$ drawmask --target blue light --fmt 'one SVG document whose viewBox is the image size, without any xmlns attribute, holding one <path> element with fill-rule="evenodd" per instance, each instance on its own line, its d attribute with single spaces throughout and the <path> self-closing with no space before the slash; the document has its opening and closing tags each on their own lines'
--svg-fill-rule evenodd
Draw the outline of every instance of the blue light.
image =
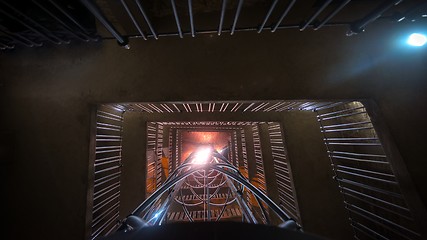
<svg viewBox="0 0 427 240">
<path fill-rule="evenodd" d="M 155 218 L 159 217 L 160 213 L 156 213 L 154 216 L 154 218 Z"/>
<path fill-rule="evenodd" d="M 424 35 L 419 33 L 414 33 L 410 35 L 407 41 L 407 44 L 418 47 L 425 45 L 427 42 L 427 36 Z"/>
</svg>

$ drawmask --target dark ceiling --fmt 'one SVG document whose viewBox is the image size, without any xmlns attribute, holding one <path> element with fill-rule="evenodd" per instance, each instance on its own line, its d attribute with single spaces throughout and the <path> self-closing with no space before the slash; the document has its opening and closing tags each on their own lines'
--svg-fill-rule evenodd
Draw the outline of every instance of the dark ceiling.
<svg viewBox="0 0 427 240">
<path fill-rule="evenodd" d="M 199 34 L 232 34 L 243 31 L 274 32 L 278 30 L 297 29 L 301 31 L 318 30 L 324 27 L 343 27 L 343 34 L 351 35 L 361 33 L 371 24 L 377 21 L 385 21 L 395 24 L 416 24 L 426 22 L 427 6 L 426 1 L 418 0 L 409 0 L 405 1 L 397 0 L 376 1 L 358 0 L 314 0 L 310 1 L 282 0 L 238 0 L 229 1 L 225 0 L 161 1 L 123 0 L 119 1 L 97 0 L 99 1 L 87 0 L 77 1 L 73 0 L 61 1 L 52 0 L 46 1 L 33 0 L 29 1 L 20 1 L 2 0 L 0 4 L 0 49 L 8 50 L 24 46 L 31 47 L 36 47 L 48 44 L 58 45 L 79 42 L 99 41 L 101 39 L 117 39 L 120 45 L 128 47 L 129 38 L 156 39 L 167 36 L 195 36 Z M 95 19 L 99 20 L 98 24 Z"/>
</svg>

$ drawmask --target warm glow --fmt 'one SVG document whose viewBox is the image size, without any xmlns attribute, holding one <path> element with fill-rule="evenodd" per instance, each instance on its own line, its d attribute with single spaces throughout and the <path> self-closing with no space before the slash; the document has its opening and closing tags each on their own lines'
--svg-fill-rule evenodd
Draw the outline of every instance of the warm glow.
<svg viewBox="0 0 427 240">
<path fill-rule="evenodd" d="M 181 159 L 183 160 L 189 157 L 191 153 L 195 152 L 202 147 L 210 147 L 218 150 L 222 148 L 228 144 L 231 140 L 231 132 L 225 132 L 203 131 L 183 131 L 181 136 L 182 142 L 182 148 Z"/>
<path fill-rule="evenodd" d="M 194 158 L 192 162 L 194 164 L 206 164 L 210 158 L 212 150 L 210 147 L 206 147 L 198 149 L 194 156 Z"/>
</svg>

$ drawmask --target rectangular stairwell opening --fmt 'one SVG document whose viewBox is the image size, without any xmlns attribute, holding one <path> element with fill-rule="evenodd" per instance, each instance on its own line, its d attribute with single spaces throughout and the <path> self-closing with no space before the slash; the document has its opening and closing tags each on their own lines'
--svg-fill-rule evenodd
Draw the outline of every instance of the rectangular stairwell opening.
<svg viewBox="0 0 427 240">
<path fill-rule="evenodd" d="M 333 238 L 327 226 L 316 228 L 311 218 L 317 218 L 314 212 L 308 213 L 309 209 L 322 210 L 322 204 L 343 211 L 342 219 L 334 219 L 351 229 L 348 234 L 360 239 L 370 238 L 399 239 L 421 239 L 417 223 L 418 215 L 413 210 L 417 203 L 416 196 L 409 194 L 401 186 L 411 184 L 402 172 L 402 160 L 398 158 L 374 103 L 367 101 L 300 101 L 274 100 L 270 101 L 165 102 L 159 103 L 127 103 L 98 105 L 94 114 L 92 145 L 92 154 L 89 160 L 89 178 L 92 184 L 88 190 L 87 227 L 88 240 L 107 235 L 117 229 L 119 221 L 124 218 L 146 198 L 162 185 L 166 180 L 198 145 L 211 144 L 218 150 L 224 150 L 228 159 L 253 185 L 266 194 L 284 211 L 305 229 L 322 236 Z M 310 179 L 309 168 L 328 169 L 326 175 L 331 177 L 324 180 L 333 186 L 332 191 L 340 196 L 339 204 L 323 203 L 317 206 L 306 208 L 307 196 L 298 186 L 303 186 L 304 178 Z M 267 207 L 256 203 L 254 196 L 245 192 L 246 202 L 259 223 L 277 224 L 277 219 L 269 217 L 271 213 Z M 176 207 L 166 214 L 167 222 L 186 221 L 207 218 L 206 210 L 196 210 L 186 213 Z M 237 206 L 226 208 L 221 216 L 226 220 L 242 221 L 242 212 Z M 310 149 L 307 145 L 314 143 L 320 151 L 319 156 L 324 161 L 298 159 L 311 154 L 301 149 Z M 226 200 L 227 194 L 219 189 L 212 201 L 220 202 Z M 185 194 L 178 197 L 180 201 L 195 201 L 193 194 L 184 189 Z M 322 183 L 310 182 L 311 186 L 319 186 L 310 192 L 322 191 Z M 209 211 L 209 217 L 217 217 L 221 213 L 214 208 Z M 298 166 L 306 160 L 312 166 Z M 308 129 L 317 129 L 315 134 L 311 135 Z"/>
</svg>

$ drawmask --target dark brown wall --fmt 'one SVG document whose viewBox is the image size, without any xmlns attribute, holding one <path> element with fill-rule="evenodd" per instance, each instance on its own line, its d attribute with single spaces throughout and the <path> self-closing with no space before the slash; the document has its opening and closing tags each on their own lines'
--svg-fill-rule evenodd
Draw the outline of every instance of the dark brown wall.
<svg viewBox="0 0 427 240">
<path fill-rule="evenodd" d="M 122 219 L 126 217 L 144 200 L 146 192 L 146 187 L 147 165 L 146 154 L 147 140 L 146 136 L 147 128 L 147 124 L 140 114 L 132 112 L 124 112 L 123 130 L 122 153 L 122 163 L 123 165 L 121 169 L 122 173 L 121 176 L 120 201 L 119 218 Z"/>
<path fill-rule="evenodd" d="M 156 41 L 131 41 L 132 49 L 127 51 L 116 46 L 113 40 L 81 46 L 76 45 L 23 50 L 0 54 L 0 66 L 1 132 L 7 140 L 6 153 L 2 153 L 2 175 L 4 179 L 10 228 L 14 234 L 38 237 L 48 239 L 82 239 L 84 234 L 84 221 L 86 200 L 88 148 L 91 104 L 108 102 L 198 100 L 271 99 L 318 99 L 371 98 L 376 100 L 394 139 L 425 202 L 427 198 L 427 178 L 425 171 L 427 164 L 422 154 L 427 145 L 424 112 L 427 107 L 426 90 L 427 56 L 426 49 L 416 51 L 397 45 L 395 39 L 400 33 L 398 28 L 390 31 L 387 25 L 370 26 L 368 32 L 349 38 L 344 36 L 345 28 L 324 29 L 318 32 L 289 30 L 273 34 L 238 33 L 234 36 L 202 36 L 181 40 L 177 38 L 169 38 Z M 29 224 L 22 230 L 22 221 Z"/>
<path fill-rule="evenodd" d="M 301 218 L 301 222 L 305 231 L 331 239 L 349 239 L 353 238 L 353 233 L 349 223 L 347 210 L 344 208 L 343 197 L 339 190 L 337 182 L 333 178 L 334 174 L 331 168 L 331 162 L 328 156 L 326 147 L 323 140 L 323 136 L 319 129 L 316 113 L 312 112 L 290 112 L 285 115 L 283 120 L 284 134 L 288 157 L 292 171 L 295 189 Z"/>
</svg>

